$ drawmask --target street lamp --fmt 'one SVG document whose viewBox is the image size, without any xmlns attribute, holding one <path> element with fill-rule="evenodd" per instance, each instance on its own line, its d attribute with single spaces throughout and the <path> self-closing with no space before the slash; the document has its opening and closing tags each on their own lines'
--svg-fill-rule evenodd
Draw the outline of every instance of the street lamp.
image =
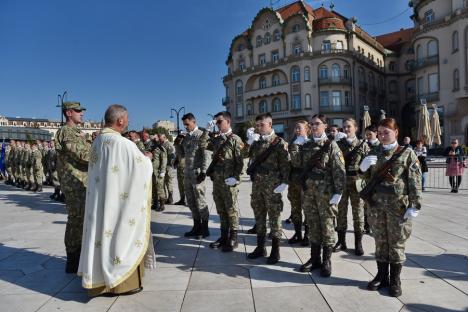
<svg viewBox="0 0 468 312">
<path fill-rule="evenodd" d="M 56 107 L 60 107 L 61 123 L 62 126 L 64 122 L 63 117 L 63 105 L 64 99 L 67 94 L 67 91 L 64 91 L 64 93 L 62 95 L 58 94 L 58 105 L 57 103 Z"/>
<path fill-rule="evenodd" d="M 174 118 L 173 113 L 172 115 L 173 111 L 176 115 L 177 123 L 177 131 L 178 135 L 180 134 L 180 130 L 179 123 L 180 122 L 179 115 L 182 110 L 184 110 L 184 114 L 185 112 L 185 107 L 181 106 L 183 107 L 181 107 L 177 109 L 171 108 L 171 114 L 170 118 Z"/>
</svg>

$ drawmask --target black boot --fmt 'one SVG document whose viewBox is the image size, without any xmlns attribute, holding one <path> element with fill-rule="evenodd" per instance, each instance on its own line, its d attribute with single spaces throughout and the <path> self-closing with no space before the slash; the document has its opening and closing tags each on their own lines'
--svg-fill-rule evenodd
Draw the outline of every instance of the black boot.
<svg viewBox="0 0 468 312">
<path fill-rule="evenodd" d="M 164 199 L 160 199 L 159 201 L 158 199 L 158 205 L 155 210 L 161 212 L 165 210 L 165 201 Z"/>
<path fill-rule="evenodd" d="M 402 264 L 398 263 L 390 263 L 390 287 L 389 292 L 390 296 L 394 297 L 398 297 L 402 295 L 402 293 L 400 277 L 402 266 Z"/>
<path fill-rule="evenodd" d="M 67 256 L 65 272 L 68 273 L 77 273 L 78 271 L 80 255 L 80 250 L 77 250 L 79 251 L 68 253 L 67 251 Z"/>
<path fill-rule="evenodd" d="M 58 200 L 58 201 L 64 203 L 65 201 L 65 196 L 63 192 L 59 195 Z"/>
<path fill-rule="evenodd" d="M 202 220 L 200 230 L 200 234 L 201 238 L 204 238 L 210 236 L 209 228 L 208 223 L 208 219 L 204 220 Z"/>
<path fill-rule="evenodd" d="M 356 233 L 356 232 L 354 233 L 355 239 L 355 255 L 360 256 L 362 256 L 364 253 L 362 245 L 362 233 Z"/>
<path fill-rule="evenodd" d="M 304 226 L 305 230 L 302 242 L 301 243 L 302 246 L 309 246 L 309 227 L 306 223 Z"/>
<path fill-rule="evenodd" d="M 38 186 L 38 184 L 34 182 L 33 184 L 32 182 L 31 191 L 36 192 L 37 192 Z"/>
<path fill-rule="evenodd" d="M 222 251 L 225 252 L 231 252 L 238 247 L 237 232 L 238 234 L 237 230 L 233 230 L 231 229 L 229 233 L 229 238 L 226 243 L 222 248 Z"/>
<path fill-rule="evenodd" d="M 152 204 L 151 206 L 151 210 L 153 210 L 158 211 L 159 207 L 158 209 L 159 204 L 158 206 L 158 201 L 154 199 Z"/>
<path fill-rule="evenodd" d="M 332 268 L 331 263 L 332 247 L 330 246 L 324 246 L 323 249 L 323 256 L 322 263 L 321 267 L 320 274 L 322 277 L 329 277 L 331 274 Z"/>
<path fill-rule="evenodd" d="M 54 189 L 54 193 L 50 195 L 50 199 L 52 200 L 56 200 L 58 198 L 59 194 L 59 190 L 56 186 Z"/>
<path fill-rule="evenodd" d="M 296 225 L 296 223 L 294 226 L 295 230 L 295 234 L 288 240 L 288 244 L 294 244 L 302 242 L 302 225 L 300 224 Z"/>
<path fill-rule="evenodd" d="M 267 264 L 276 264 L 280 259 L 280 239 L 275 237 L 272 237 L 272 244 L 271 251 L 270 255 L 267 260 Z"/>
<path fill-rule="evenodd" d="M 198 235 L 200 226 L 200 220 L 198 219 L 194 219 L 193 221 L 194 225 L 193 225 L 192 229 L 184 234 L 185 237 L 194 237 Z"/>
<path fill-rule="evenodd" d="M 252 228 L 247 231 L 248 234 L 257 234 L 257 225 L 255 224 Z"/>
<path fill-rule="evenodd" d="M 32 183 L 28 182 L 26 185 L 25 183 L 24 190 L 28 191 L 31 190 L 32 186 Z"/>
<path fill-rule="evenodd" d="M 186 205 L 185 201 L 185 197 L 183 197 L 177 202 L 173 204 L 177 205 Z"/>
<path fill-rule="evenodd" d="M 173 202 L 173 196 L 172 192 L 169 192 L 168 195 L 168 197 L 166 201 L 166 204 L 171 204 L 172 206 Z"/>
<path fill-rule="evenodd" d="M 309 272 L 315 269 L 317 269 L 321 267 L 321 245 L 317 244 L 311 244 L 311 258 L 304 264 L 300 267 L 300 271 L 303 272 Z"/>
<path fill-rule="evenodd" d="M 347 250 L 346 239 L 346 231 L 338 231 L 338 240 L 334 247 L 333 248 L 333 252 L 337 252 L 339 247 L 342 251 L 346 251 Z"/>
<path fill-rule="evenodd" d="M 370 226 L 368 222 L 368 219 L 366 213 L 364 216 L 364 234 L 369 234 L 371 233 Z"/>
<path fill-rule="evenodd" d="M 377 266 L 378 270 L 377 274 L 372 281 L 369 282 L 367 286 L 368 289 L 374 291 L 378 290 L 382 288 L 390 286 L 389 285 L 389 264 L 390 263 L 377 261 Z"/>
<path fill-rule="evenodd" d="M 265 257 L 267 255 L 267 251 L 265 247 L 265 235 L 257 235 L 257 246 L 253 252 L 248 254 L 248 258 L 251 259 L 256 259 L 261 257 Z"/>
<path fill-rule="evenodd" d="M 43 191 L 43 187 L 42 184 L 38 184 L 37 187 L 36 192 L 42 192 Z"/>
<path fill-rule="evenodd" d="M 228 230 L 226 229 L 221 229 L 221 236 L 216 241 L 209 244 L 209 247 L 212 248 L 221 248 L 227 243 L 228 237 Z"/>
<path fill-rule="evenodd" d="M 288 224 L 290 224 L 292 221 L 292 215 L 290 215 L 287 219 L 286 218 L 284 222 Z"/>
</svg>

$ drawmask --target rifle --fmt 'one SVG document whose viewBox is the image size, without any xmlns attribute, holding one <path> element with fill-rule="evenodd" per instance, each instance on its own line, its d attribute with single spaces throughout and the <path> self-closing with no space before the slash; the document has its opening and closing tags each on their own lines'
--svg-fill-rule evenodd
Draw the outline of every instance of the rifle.
<svg viewBox="0 0 468 312">
<path fill-rule="evenodd" d="M 347 164 L 351 163 L 354 157 L 361 147 L 365 142 L 363 139 L 362 142 L 356 147 L 345 155 L 344 154 L 345 164 Z"/>
<path fill-rule="evenodd" d="M 207 167 L 206 175 L 211 177 L 214 171 L 214 169 L 218 162 L 222 159 L 222 155 L 224 154 L 224 150 L 229 140 L 232 136 L 232 132 L 226 139 L 223 143 L 218 149 L 217 151 L 213 156 L 213 158 L 208 168 Z"/>
<path fill-rule="evenodd" d="M 397 158 L 401 156 L 408 147 L 406 146 L 399 151 L 395 152 L 389 160 L 383 164 L 381 168 L 377 172 L 370 180 L 363 189 L 359 192 L 359 196 L 364 200 L 372 204 L 372 196 L 376 187 L 386 178 L 387 178 L 389 174 L 389 170 Z"/>
<path fill-rule="evenodd" d="M 267 149 L 261 154 L 251 163 L 248 166 L 246 173 L 250 176 L 252 181 L 254 180 L 254 176 L 258 166 L 266 160 L 272 152 L 273 150 L 280 141 L 280 137 L 276 137 Z"/>
<path fill-rule="evenodd" d="M 317 151 L 309 161 L 307 167 L 302 170 L 300 177 L 300 179 L 302 182 L 303 189 L 307 188 L 306 187 L 306 182 L 308 175 L 309 171 L 315 168 L 320 168 L 321 166 L 321 160 L 324 154 L 327 153 L 331 144 L 331 140 L 327 140 L 319 151 Z"/>
</svg>

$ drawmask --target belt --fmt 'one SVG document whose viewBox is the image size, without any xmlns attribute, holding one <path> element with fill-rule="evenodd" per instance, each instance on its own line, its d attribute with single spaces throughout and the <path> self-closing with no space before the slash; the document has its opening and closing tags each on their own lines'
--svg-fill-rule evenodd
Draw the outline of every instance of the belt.
<svg viewBox="0 0 468 312">
<path fill-rule="evenodd" d="M 358 171 L 346 171 L 346 176 L 352 177 L 357 176 L 358 176 Z"/>
</svg>

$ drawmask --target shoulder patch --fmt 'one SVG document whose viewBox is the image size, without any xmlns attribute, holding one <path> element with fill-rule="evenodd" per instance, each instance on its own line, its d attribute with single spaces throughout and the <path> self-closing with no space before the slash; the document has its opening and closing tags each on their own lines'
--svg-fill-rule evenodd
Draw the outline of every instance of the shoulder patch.
<svg viewBox="0 0 468 312">
<path fill-rule="evenodd" d="M 418 159 L 417 159 L 411 164 L 410 169 L 410 170 L 415 171 L 419 170 L 420 168 L 420 163 Z"/>
</svg>

